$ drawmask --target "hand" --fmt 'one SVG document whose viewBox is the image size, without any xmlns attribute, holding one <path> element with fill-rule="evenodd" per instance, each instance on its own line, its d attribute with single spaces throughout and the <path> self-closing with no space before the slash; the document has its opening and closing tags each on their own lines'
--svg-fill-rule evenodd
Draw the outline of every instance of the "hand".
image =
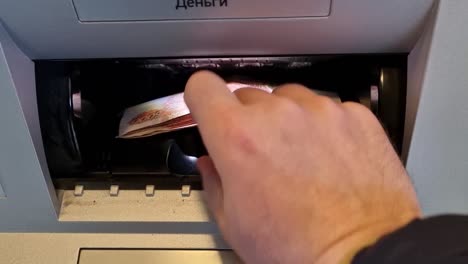
<svg viewBox="0 0 468 264">
<path fill-rule="evenodd" d="M 355 103 L 338 104 L 299 85 L 286 85 L 275 90 L 272 94 L 254 89 L 241 89 L 233 93 L 228 90 L 224 81 L 216 75 L 206 71 L 197 73 L 191 77 L 186 86 L 185 99 L 197 123 L 210 157 L 201 157 L 198 163 L 202 176 L 208 206 L 212 212 L 226 240 L 246 263 L 348 263 L 356 252 L 386 234 L 397 229 L 420 215 L 415 193 L 404 168 L 376 118 L 364 107 Z"/>
</svg>

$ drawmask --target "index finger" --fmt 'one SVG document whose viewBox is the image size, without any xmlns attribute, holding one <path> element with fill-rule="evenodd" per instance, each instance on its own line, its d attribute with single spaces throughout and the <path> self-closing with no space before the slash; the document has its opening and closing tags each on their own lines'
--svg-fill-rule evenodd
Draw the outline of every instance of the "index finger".
<svg viewBox="0 0 468 264">
<path fill-rule="evenodd" d="M 191 76 L 186 85 L 184 97 L 186 103 L 194 119 L 198 124 L 202 135 L 206 133 L 224 118 L 226 117 L 226 113 L 234 114 L 235 110 L 241 105 L 237 98 L 228 88 L 224 80 L 212 72 L 206 71 L 200 71 Z"/>
</svg>

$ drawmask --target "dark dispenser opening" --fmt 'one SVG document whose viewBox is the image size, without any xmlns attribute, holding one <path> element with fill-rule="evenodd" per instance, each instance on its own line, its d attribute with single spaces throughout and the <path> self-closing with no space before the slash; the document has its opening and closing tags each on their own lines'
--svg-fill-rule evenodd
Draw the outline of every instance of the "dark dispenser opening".
<svg viewBox="0 0 468 264">
<path fill-rule="evenodd" d="M 85 184 L 87 189 L 107 189 L 110 184 L 119 184 L 121 188 L 139 189 L 148 184 L 154 184 L 161 189 L 179 189 L 181 184 L 191 184 L 193 188 L 201 188 L 200 178 L 196 176 L 178 177 L 167 166 L 168 149 L 175 143 L 185 155 L 197 157 L 206 154 L 197 127 L 141 139 L 116 139 L 120 119 L 124 110 L 128 107 L 173 94 L 183 92 L 187 80 L 195 71 L 206 69 L 216 72 L 228 81 L 263 83 L 273 85 L 289 83 L 300 83 L 312 89 L 337 93 L 342 101 L 353 101 L 365 104 L 373 110 L 382 122 L 397 150 L 401 150 L 405 105 L 406 83 L 406 54 L 389 55 L 298 56 L 294 57 L 200 58 L 176 59 L 116 59 L 73 61 L 36 61 L 37 96 L 43 141 L 50 173 L 57 188 L 71 189 L 76 183 Z"/>
</svg>

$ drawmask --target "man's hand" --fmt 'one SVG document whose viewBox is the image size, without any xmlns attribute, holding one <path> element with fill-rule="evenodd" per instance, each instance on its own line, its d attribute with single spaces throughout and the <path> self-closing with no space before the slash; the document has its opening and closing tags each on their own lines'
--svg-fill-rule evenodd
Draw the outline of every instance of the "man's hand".
<svg viewBox="0 0 468 264">
<path fill-rule="evenodd" d="M 199 72 L 192 76 L 186 85 L 185 99 L 198 125 L 210 157 L 201 157 L 198 163 L 203 179 L 207 202 L 225 238 L 246 263 L 347 263 L 358 250 L 419 216 L 419 206 L 413 189 L 405 170 L 376 118 L 363 106 L 353 103 L 338 104 L 299 85 L 286 85 L 275 90 L 272 94 L 254 89 L 241 89 L 233 93 L 228 90 L 224 81 L 210 72 Z"/>
</svg>

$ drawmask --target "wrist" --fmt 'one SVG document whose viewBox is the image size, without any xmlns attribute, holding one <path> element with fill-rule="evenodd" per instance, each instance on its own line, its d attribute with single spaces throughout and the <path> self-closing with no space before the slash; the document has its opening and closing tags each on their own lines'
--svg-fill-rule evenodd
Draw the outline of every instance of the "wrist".
<svg viewBox="0 0 468 264">
<path fill-rule="evenodd" d="M 366 227 L 357 228 L 344 236 L 339 238 L 326 249 L 324 251 L 315 261 L 316 264 L 350 264 L 357 253 L 363 249 L 375 243 L 384 236 L 393 232 L 406 225 L 417 217 L 415 215 L 410 217 L 403 217 L 395 219 L 380 221 L 364 226 Z"/>
</svg>

